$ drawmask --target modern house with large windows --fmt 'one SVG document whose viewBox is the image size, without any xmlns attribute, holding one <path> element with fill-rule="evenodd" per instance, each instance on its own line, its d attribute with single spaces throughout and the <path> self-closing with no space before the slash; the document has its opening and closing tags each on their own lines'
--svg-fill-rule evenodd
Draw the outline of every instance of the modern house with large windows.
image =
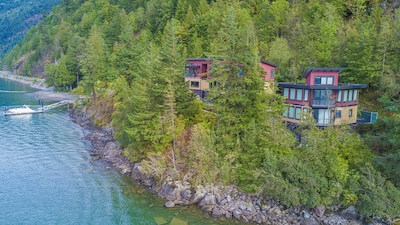
<svg viewBox="0 0 400 225">
<path fill-rule="evenodd" d="M 215 85 L 218 84 L 211 82 L 211 83 L 207 80 L 211 78 L 210 71 L 212 68 L 213 59 L 207 58 L 189 58 L 185 60 L 187 60 L 187 64 L 185 67 L 185 81 L 189 83 L 189 89 L 193 91 L 196 95 L 202 98 L 207 97 L 207 91 Z M 275 70 L 277 65 L 272 63 L 265 60 L 261 60 L 260 66 L 264 71 L 263 79 L 265 83 L 266 90 L 271 90 L 273 86 L 271 83 L 274 82 Z"/>
<path fill-rule="evenodd" d="M 298 124 L 302 119 L 304 113 L 308 113 L 313 116 L 318 126 L 327 126 L 345 124 L 352 124 L 357 122 L 357 115 L 359 90 L 367 87 L 367 84 L 361 84 L 339 83 L 339 73 L 344 69 L 340 68 L 308 68 L 302 76 L 306 79 L 305 83 L 279 82 L 277 86 L 281 89 L 282 95 L 286 97 L 285 103 L 289 104 L 283 115 L 283 120 L 288 122 Z"/>
</svg>

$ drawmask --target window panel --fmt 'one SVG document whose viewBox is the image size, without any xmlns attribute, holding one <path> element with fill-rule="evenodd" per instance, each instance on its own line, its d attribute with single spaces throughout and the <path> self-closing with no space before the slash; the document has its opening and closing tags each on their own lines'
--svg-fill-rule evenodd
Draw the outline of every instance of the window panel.
<svg viewBox="0 0 400 225">
<path fill-rule="evenodd" d="M 294 116 L 295 110 L 293 106 L 292 106 L 290 107 L 289 108 L 289 118 L 294 118 Z"/>
<path fill-rule="evenodd" d="M 333 85 L 333 77 L 328 77 L 327 80 L 327 84 L 329 85 Z"/>
<path fill-rule="evenodd" d="M 331 111 L 328 109 L 318 109 L 314 111 L 314 119 L 316 120 L 317 124 L 327 125 L 331 123 Z"/>
<path fill-rule="evenodd" d="M 353 100 L 356 101 L 357 101 L 358 95 L 358 90 L 356 89 L 355 88 L 354 93 Z"/>
<path fill-rule="evenodd" d="M 289 88 L 284 88 L 284 95 L 287 99 L 289 96 Z"/>
<path fill-rule="evenodd" d="M 281 114 L 285 117 L 288 117 L 288 108 L 290 107 L 285 107 L 284 110 L 283 114 Z"/>
<path fill-rule="evenodd" d="M 321 77 L 321 83 L 322 85 L 326 85 L 327 83 L 327 78 L 325 77 Z"/>
<path fill-rule="evenodd" d="M 302 89 L 297 89 L 296 98 L 297 101 L 302 101 Z"/>
<path fill-rule="evenodd" d="M 199 87 L 199 82 L 195 81 L 191 81 L 191 87 L 197 87 L 195 88 Z"/>
<path fill-rule="evenodd" d="M 338 102 L 342 102 L 342 90 L 339 90 L 338 95 Z"/>
<path fill-rule="evenodd" d="M 349 90 L 348 100 L 351 101 L 353 101 L 353 90 Z"/>
<path fill-rule="evenodd" d="M 337 118 L 341 118 L 341 110 L 337 110 L 336 113 L 335 117 Z"/>
<path fill-rule="evenodd" d="M 346 102 L 348 101 L 348 90 L 344 90 L 344 94 L 343 98 L 344 96 L 343 101 Z"/>
<path fill-rule="evenodd" d="M 270 73 L 271 71 L 270 75 L 270 78 L 274 78 L 275 70 L 271 70 Z"/>
<path fill-rule="evenodd" d="M 315 77 L 315 79 L 314 83 L 317 84 L 321 84 L 321 77 Z"/>
<path fill-rule="evenodd" d="M 295 117 L 297 120 L 300 120 L 301 116 L 300 118 L 301 112 L 301 107 L 296 107 L 296 111 L 295 114 L 296 112 Z"/>
<path fill-rule="evenodd" d="M 308 96 L 309 90 L 304 90 L 304 101 L 308 101 Z"/>
<path fill-rule="evenodd" d="M 296 92 L 295 93 L 296 89 L 292 88 L 290 88 L 290 95 L 289 99 L 294 100 L 295 100 L 295 96 Z"/>
</svg>

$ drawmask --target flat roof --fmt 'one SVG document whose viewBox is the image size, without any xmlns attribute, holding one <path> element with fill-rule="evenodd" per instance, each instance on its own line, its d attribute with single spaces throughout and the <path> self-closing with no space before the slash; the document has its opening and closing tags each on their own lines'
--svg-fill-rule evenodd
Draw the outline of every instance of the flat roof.
<svg viewBox="0 0 400 225">
<path fill-rule="evenodd" d="M 212 61 L 215 59 L 211 58 L 186 58 L 187 61 Z"/>
<path fill-rule="evenodd" d="M 261 59 L 261 62 L 269 65 L 274 67 L 278 67 L 279 65 L 263 59 Z"/>
<path fill-rule="evenodd" d="M 367 87 L 367 84 L 361 84 L 343 83 L 339 83 L 339 85 L 338 86 L 330 85 L 312 85 L 314 86 L 307 85 L 303 83 L 287 82 L 279 82 L 278 85 L 280 87 L 288 87 L 297 88 L 312 89 L 323 90 L 321 89 L 332 90 L 351 89 L 362 89 Z"/>
<path fill-rule="evenodd" d="M 320 68 L 316 67 L 314 68 L 307 68 L 307 69 L 303 74 L 303 76 L 304 78 L 308 76 L 311 72 L 315 71 L 324 72 L 331 72 L 335 71 L 336 72 L 340 72 L 344 70 L 344 68 Z"/>
</svg>

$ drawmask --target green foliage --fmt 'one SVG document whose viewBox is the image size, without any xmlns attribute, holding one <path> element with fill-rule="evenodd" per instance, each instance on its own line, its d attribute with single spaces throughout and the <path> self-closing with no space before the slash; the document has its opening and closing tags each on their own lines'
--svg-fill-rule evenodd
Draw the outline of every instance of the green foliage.
<svg viewBox="0 0 400 225">
<path fill-rule="evenodd" d="M 187 154 L 187 162 L 189 169 L 193 172 L 192 179 L 193 185 L 196 185 L 214 183 L 218 180 L 222 172 L 219 166 L 220 161 L 217 154 L 214 150 L 216 139 L 215 133 L 211 131 L 206 129 L 202 124 L 198 124 L 193 127 L 191 132 L 192 132 L 191 138 L 189 142 Z"/>
<path fill-rule="evenodd" d="M 193 0 L 164 1 L 160 0 L 133 1 L 123 0 L 71 0 L 63 2 L 27 33 L 25 38 L 1 59 L 2 67 L 22 74 L 40 76 L 45 64 L 49 84 L 61 87 L 76 87 L 75 92 L 93 92 L 93 98 L 89 103 L 96 102 L 96 94 L 107 94 L 107 101 L 98 100 L 99 108 L 105 102 L 113 102 L 113 107 L 107 104 L 107 113 L 111 113 L 115 136 L 124 148 L 124 153 L 131 161 L 142 161 L 144 171 L 160 180 L 169 176 L 177 179 L 190 174 L 193 184 L 219 183 L 235 184 L 247 192 L 265 194 L 276 198 L 286 205 L 306 204 L 311 207 L 323 204 L 357 205 L 359 211 L 369 216 L 394 217 L 399 210 L 399 192 L 391 182 L 399 186 L 397 165 L 399 161 L 398 117 L 389 114 L 398 112 L 399 86 L 399 35 L 400 25 L 398 11 L 386 1 L 387 9 L 380 8 L 379 1 L 277 1 L 259 0 L 255 1 Z M 297 130 L 301 135 L 301 142 L 297 142 L 293 134 L 285 128 L 280 119 L 284 105 L 281 95 L 265 93 L 260 62 L 261 57 L 277 63 L 276 78 L 281 81 L 303 81 L 301 75 L 306 67 L 344 67 L 343 77 L 345 81 L 369 84 L 370 89 L 379 92 L 379 101 L 384 107 L 384 113 L 393 117 L 384 119 L 360 132 L 367 145 L 349 129 L 344 127 L 316 129 L 311 121 Z M 219 84 L 210 90 L 207 104 L 196 99 L 184 81 L 185 57 L 212 57 L 212 80 Z M 368 147 L 379 154 L 375 157 L 370 154 Z M 107 123 L 108 119 L 100 118 L 98 124 Z M 1 6 L 13 4 L 3 2 Z"/>
<path fill-rule="evenodd" d="M 17 43 L 23 38 L 25 33 L 30 27 L 35 25 L 45 16 L 50 12 L 51 8 L 62 2 L 59 0 L 37 1 L 18 0 L 12 1 L 2 1 L 0 4 L 0 58 Z"/>
<path fill-rule="evenodd" d="M 107 63 L 106 51 L 107 51 L 104 40 L 101 35 L 100 31 L 95 24 L 92 29 L 86 43 L 86 46 L 84 50 L 83 56 L 80 62 L 82 64 L 81 71 L 85 77 L 82 81 L 82 86 L 87 88 L 87 90 L 90 90 L 94 99 L 96 96 L 95 85 L 97 81 L 108 81 L 112 79 L 107 76 L 107 71 L 106 67 Z"/>
</svg>

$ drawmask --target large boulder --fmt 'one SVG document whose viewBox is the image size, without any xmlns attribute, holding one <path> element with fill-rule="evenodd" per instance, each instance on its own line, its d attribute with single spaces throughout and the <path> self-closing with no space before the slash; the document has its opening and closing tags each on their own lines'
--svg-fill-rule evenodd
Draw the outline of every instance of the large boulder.
<svg viewBox="0 0 400 225">
<path fill-rule="evenodd" d="M 158 192 L 158 194 L 161 198 L 166 199 L 171 201 L 175 201 L 180 199 L 180 193 L 179 189 L 173 186 L 168 183 L 164 182 Z"/>
</svg>

